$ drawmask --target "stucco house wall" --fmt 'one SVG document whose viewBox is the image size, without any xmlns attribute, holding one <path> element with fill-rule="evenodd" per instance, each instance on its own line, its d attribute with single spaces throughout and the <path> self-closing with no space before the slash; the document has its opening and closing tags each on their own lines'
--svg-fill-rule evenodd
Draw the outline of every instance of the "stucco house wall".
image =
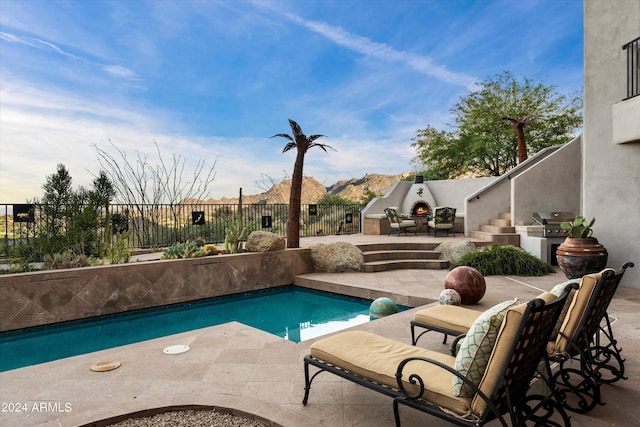
<svg viewBox="0 0 640 427">
<path fill-rule="evenodd" d="M 533 212 L 568 211 L 576 214 L 580 213 L 581 164 L 579 160 L 581 155 L 581 136 L 564 145 L 542 162 L 515 177 L 511 181 L 511 213 L 513 224 L 515 225 L 531 222 Z"/>
<path fill-rule="evenodd" d="M 584 0 L 584 120 L 582 164 L 582 213 L 589 218 L 596 217 L 594 235 L 609 251 L 609 265 L 618 268 L 626 261 L 633 261 L 637 266 L 627 271 L 621 286 L 640 288 L 640 140 L 614 142 L 614 117 L 621 109 L 626 115 L 635 108 L 635 125 L 640 119 L 640 109 L 636 100 L 621 101 L 626 97 L 627 67 L 626 51 L 622 51 L 622 46 L 640 36 L 640 0 Z M 624 108 L 614 106 L 624 102 Z"/>
</svg>

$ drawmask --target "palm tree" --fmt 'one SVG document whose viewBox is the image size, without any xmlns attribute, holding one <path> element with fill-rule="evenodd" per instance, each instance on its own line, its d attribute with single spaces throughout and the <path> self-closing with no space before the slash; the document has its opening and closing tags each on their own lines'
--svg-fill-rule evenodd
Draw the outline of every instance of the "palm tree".
<svg viewBox="0 0 640 427">
<path fill-rule="evenodd" d="M 287 134 L 276 134 L 271 137 L 282 137 L 290 140 L 283 149 L 283 153 L 295 148 L 297 149 L 297 153 L 292 176 L 290 198 L 288 210 L 287 231 L 287 248 L 299 248 L 300 211 L 301 209 L 301 197 L 303 174 L 304 157 L 309 148 L 318 147 L 327 152 L 327 148 L 334 149 L 327 145 L 313 142 L 325 135 L 312 135 L 308 137 L 303 133 L 299 125 L 294 120 L 288 119 L 293 133 L 293 137 Z"/>
<path fill-rule="evenodd" d="M 512 122 L 512 127 L 517 133 L 517 144 L 518 164 L 524 162 L 528 157 L 526 141 L 524 133 L 524 126 L 535 122 L 535 120 L 525 117 L 519 118 L 515 118 L 503 117 L 502 120 L 508 120 Z"/>
</svg>

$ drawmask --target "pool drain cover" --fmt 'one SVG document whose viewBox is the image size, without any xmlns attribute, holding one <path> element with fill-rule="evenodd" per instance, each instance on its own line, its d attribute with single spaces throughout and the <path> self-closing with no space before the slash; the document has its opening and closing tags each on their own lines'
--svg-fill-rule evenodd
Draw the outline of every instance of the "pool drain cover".
<svg viewBox="0 0 640 427">
<path fill-rule="evenodd" d="M 91 371 L 98 372 L 103 372 L 110 371 L 116 369 L 121 366 L 121 362 L 117 361 L 102 361 L 92 365 L 90 368 Z"/>
<path fill-rule="evenodd" d="M 179 354 L 184 353 L 190 350 L 190 347 L 187 345 L 173 345 L 168 347 L 164 348 L 163 353 L 170 355 Z"/>
</svg>

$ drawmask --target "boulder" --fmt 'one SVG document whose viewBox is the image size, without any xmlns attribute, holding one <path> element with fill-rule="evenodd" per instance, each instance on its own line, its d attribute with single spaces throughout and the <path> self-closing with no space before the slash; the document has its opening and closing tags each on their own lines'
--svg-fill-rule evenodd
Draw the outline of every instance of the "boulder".
<svg viewBox="0 0 640 427">
<path fill-rule="evenodd" d="M 281 250 L 285 250 L 285 239 L 278 235 L 270 232 L 262 231 L 254 231 L 248 236 L 245 248 L 247 252 L 264 252 Z"/>
<path fill-rule="evenodd" d="M 452 265 L 460 261 L 461 257 L 469 253 L 475 252 L 478 250 L 474 243 L 468 240 L 466 241 L 454 241 L 444 242 L 438 245 L 434 250 L 441 253 L 440 258 L 448 260 Z"/>
<path fill-rule="evenodd" d="M 315 272 L 336 272 L 361 271 L 364 261 L 364 257 L 361 251 L 357 246 L 344 242 L 334 242 L 336 243 L 314 245 L 310 247 L 312 260 Z"/>
</svg>

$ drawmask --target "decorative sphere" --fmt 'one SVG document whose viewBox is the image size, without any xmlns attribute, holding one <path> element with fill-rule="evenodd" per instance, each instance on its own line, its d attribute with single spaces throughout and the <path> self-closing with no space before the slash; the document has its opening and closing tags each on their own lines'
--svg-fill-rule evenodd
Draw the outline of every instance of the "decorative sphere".
<svg viewBox="0 0 640 427">
<path fill-rule="evenodd" d="M 453 289 L 458 292 L 461 298 L 461 304 L 466 305 L 470 305 L 478 303 L 484 295 L 486 290 L 486 283 L 482 274 L 477 270 L 471 267 L 465 266 L 459 266 L 450 271 L 445 278 L 445 289 Z"/>
<path fill-rule="evenodd" d="M 439 300 L 441 305 L 461 305 L 461 296 L 456 290 L 452 289 L 444 289 L 440 294 Z"/>
<path fill-rule="evenodd" d="M 398 308 L 396 304 L 390 299 L 386 297 L 378 298 L 371 303 L 369 313 L 371 318 L 380 318 L 388 315 L 393 314 L 398 312 Z"/>
</svg>

